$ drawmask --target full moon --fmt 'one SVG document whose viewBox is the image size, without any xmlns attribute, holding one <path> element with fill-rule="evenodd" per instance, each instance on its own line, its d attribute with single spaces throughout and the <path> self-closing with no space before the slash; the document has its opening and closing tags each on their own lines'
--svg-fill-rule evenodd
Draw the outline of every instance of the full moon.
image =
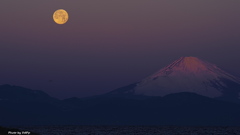
<svg viewBox="0 0 240 135">
<path fill-rule="evenodd" d="M 68 20 L 69 17 L 67 11 L 63 9 L 59 9 L 55 11 L 53 15 L 53 20 L 58 24 L 65 24 Z"/>
</svg>

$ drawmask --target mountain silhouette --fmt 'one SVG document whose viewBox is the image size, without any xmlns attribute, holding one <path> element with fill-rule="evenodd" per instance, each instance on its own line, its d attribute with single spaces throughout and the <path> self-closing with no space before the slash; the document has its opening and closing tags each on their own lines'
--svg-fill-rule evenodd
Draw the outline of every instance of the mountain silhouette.
<svg viewBox="0 0 240 135">
<path fill-rule="evenodd" d="M 22 87 L 10 85 L 0 85 L 0 125 L 76 125 L 154 125 L 199 126 L 240 126 L 240 116 L 239 87 L 239 79 L 236 77 L 227 73 L 214 65 L 194 57 L 183 57 L 171 64 L 139 82 L 119 88 L 108 93 L 96 96 L 84 98 L 80 98 L 74 97 L 62 100 L 57 99 L 50 96 L 44 92 L 39 90 L 33 90 Z"/>
<path fill-rule="evenodd" d="M 215 65 L 195 57 L 182 57 L 169 65 L 159 70 L 159 71 L 137 83 L 132 84 L 128 86 L 117 89 L 106 94 L 114 96 L 121 95 L 128 96 L 133 95 L 138 96 L 142 95 L 147 96 L 163 96 L 174 93 L 185 92 L 189 92 L 213 98 L 217 98 L 226 100 L 237 101 L 239 100 L 240 84 L 240 79 L 222 70 Z"/>
</svg>

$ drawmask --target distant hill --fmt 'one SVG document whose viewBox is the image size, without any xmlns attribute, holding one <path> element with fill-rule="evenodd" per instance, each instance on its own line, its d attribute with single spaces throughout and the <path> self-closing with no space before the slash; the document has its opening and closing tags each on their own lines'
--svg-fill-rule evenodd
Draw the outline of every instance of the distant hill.
<svg viewBox="0 0 240 135">
<path fill-rule="evenodd" d="M 37 91 L 15 86 L 5 85 L 0 87 L 0 94 L 7 90 L 11 90 L 11 94 L 5 94 L 4 100 L 0 100 L 0 106 L 1 110 L 0 115 L 0 125 L 193 125 L 200 126 L 198 125 L 209 126 L 207 125 L 226 126 L 230 125 L 239 126 L 240 124 L 240 104 L 233 103 L 222 101 L 192 93 L 186 92 L 171 94 L 161 97 L 157 96 L 157 97 L 148 96 L 144 98 L 116 97 L 100 96 L 82 99 L 78 98 L 73 98 L 62 100 L 58 100 L 49 96 L 45 93 L 40 91 L 36 92 Z M 31 96 L 39 97 L 34 99 Z M 21 96 L 25 97 L 23 100 Z"/>
<path fill-rule="evenodd" d="M 17 102 L 30 101 L 49 102 L 53 102 L 58 100 L 54 98 L 49 96 L 49 95 L 42 91 L 38 90 L 33 90 L 18 86 L 11 85 L 7 84 L 3 85 L 0 85 L 0 100 L 5 101 L 13 101 Z"/>
<path fill-rule="evenodd" d="M 61 100 L 52 97 L 42 91 L 29 89 L 17 86 L 7 85 L 0 85 L 0 125 L 154 125 L 199 126 L 240 126 L 240 102 L 239 98 L 240 84 L 240 79 L 222 70 L 213 64 L 201 60 L 195 57 L 182 57 L 171 64 L 139 82 L 123 87 L 117 89 L 102 95 L 84 98 L 72 98 Z"/>
</svg>

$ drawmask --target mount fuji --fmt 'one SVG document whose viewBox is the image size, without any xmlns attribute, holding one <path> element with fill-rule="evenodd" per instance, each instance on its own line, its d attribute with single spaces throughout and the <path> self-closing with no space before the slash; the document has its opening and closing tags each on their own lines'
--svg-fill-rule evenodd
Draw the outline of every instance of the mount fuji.
<svg viewBox="0 0 240 135">
<path fill-rule="evenodd" d="M 195 57 L 182 57 L 169 65 L 161 69 L 157 72 L 150 76 L 138 82 L 125 87 L 120 88 L 112 91 L 105 95 L 118 96 L 118 95 L 125 96 L 165 96 L 169 94 L 179 93 L 184 92 L 189 92 L 193 93 L 212 98 L 221 98 L 227 100 L 239 100 L 240 84 L 240 79 L 224 71 L 215 65 Z"/>
<path fill-rule="evenodd" d="M 72 98 L 61 100 L 51 97 L 46 92 L 10 85 L 0 85 L 0 125 L 156 125 L 205 126 L 240 126 L 240 102 L 239 98 L 240 84 L 240 79 L 222 70 L 215 65 L 204 61 L 194 57 L 182 57 L 171 64 L 163 68 L 154 74 L 136 83 L 117 89 L 105 94 L 91 97 L 81 98 L 74 97 Z"/>
</svg>

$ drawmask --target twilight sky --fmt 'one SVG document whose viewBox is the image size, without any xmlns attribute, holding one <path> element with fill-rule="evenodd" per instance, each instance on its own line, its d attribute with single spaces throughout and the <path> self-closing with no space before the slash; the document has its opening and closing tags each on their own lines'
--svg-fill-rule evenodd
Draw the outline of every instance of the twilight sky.
<svg viewBox="0 0 240 135">
<path fill-rule="evenodd" d="M 33 89 L 42 90 L 55 97 L 61 98 L 74 97 L 82 97 L 105 93 L 114 89 L 139 81 L 148 76 L 182 56 L 194 56 L 213 63 L 235 75 L 240 76 L 240 65 L 239 61 L 240 55 L 240 0 L 200 0 L 196 1 L 190 0 L 119 0 L 115 1 L 111 0 L 67 0 L 34 1 L 30 0 L 12 1 L 5 0 L 0 2 L 0 14 L 1 18 L 0 25 L 0 84 L 9 84 L 21 86 Z M 63 25 L 59 25 L 53 22 L 52 15 L 54 11 L 62 8 L 68 11 L 70 17 L 68 22 Z"/>
</svg>

